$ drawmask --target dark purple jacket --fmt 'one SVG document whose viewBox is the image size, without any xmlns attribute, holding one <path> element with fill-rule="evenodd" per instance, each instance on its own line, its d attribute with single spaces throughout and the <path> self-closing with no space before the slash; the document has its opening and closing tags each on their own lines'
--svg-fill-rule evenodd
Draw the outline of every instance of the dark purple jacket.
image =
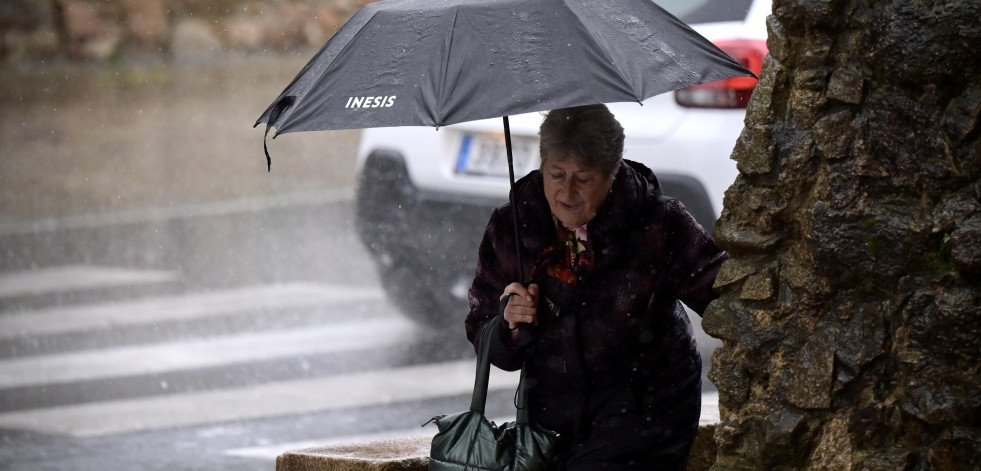
<svg viewBox="0 0 981 471">
<path fill-rule="evenodd" d="M 700 314 L 716 296 L 711 286 L 726 255 L 677 200 L 663 197 L 655 175 L 641 164 L 625 161 L 616 176 L 608 202 L 588 225 L 588 240 L 595 254 L 594 265 L 582 275 L 575 288 L 543 275 L 531 281 L 541 285 L 538 326 L 522 325 L 518 342 L 512 342 L 506 328 L 492 346 L 491 362 L 502 369 L 512 371 L 521 368 L 524 361 L 533 385 L 531 397 L 556 399 L 589 397 L 590 392 L 629 384 L 646 403 L 672 401 L 671 395 L 692 395 L 691 388 L 674 388 L 675 384 L 697 384 L 701 365 L 688 319 L 678 300 Z M 481 244 L 475 278 L 469 295 L 471 310 L 465 322 L 469 341 L 475 342 L 486 321 L 499 314 L 500 294 L 517 276 L 513 223 L 510 204 L 494 211 Z M 524 276 L 529 276 L 545 248 L 558 242 L 539 170 L 517 181 L 516 190 Z M 553 429 L 564 425 L 553 423 Z"/>
</svg>

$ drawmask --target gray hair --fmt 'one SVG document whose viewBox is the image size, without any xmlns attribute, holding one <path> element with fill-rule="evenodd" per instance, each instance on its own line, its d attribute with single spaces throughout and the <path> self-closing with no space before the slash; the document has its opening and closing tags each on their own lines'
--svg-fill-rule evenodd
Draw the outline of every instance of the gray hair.
<svg viewBox="0 0 981 471">
<path fill-rule="evenodd" d="M 571 159 L 584 167 L 598 170 L 608 179 L 613 179 L 620 166 L 623 152 L 624 130 L 605 104 L 597 104 L 551 110 L 546 116 L 539 130 L 540 142 L 540 152 L 542 165 L 552 159 L 563 161 Z"/>
</svg>

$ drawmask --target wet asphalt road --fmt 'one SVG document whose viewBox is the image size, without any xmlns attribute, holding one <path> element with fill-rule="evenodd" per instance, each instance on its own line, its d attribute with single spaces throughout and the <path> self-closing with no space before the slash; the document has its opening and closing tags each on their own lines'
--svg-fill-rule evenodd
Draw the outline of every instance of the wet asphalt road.
<svg viewBox="0 0 981 471">
<path fill-rule="evenodd" d="M 252 129 L 254 120 L 313 52 L 286 55 L 266 54 L 226 57 L 215 63 L 181 66 L 78 67 L 73 64 L 0 70 L 5 87 L 0 97 L 3 174 L 0 205 L 0 470 L 272 470 L 277 452 L 302 445 L 364 440 L 384 434 L 432 433 L 417 426 L 435 414 L 465 409 L 473 378 L 464 378 L 473 356 L 462 335 L 436 335 L 407 321 L 385 298 L 375 272 L 353 229 L 352 182 L 359 131 L 300 133 L 267 142 L 275 164 L 268 174 L 262 151 L 262 129 Z M 513 392 L 492 392 L 489 411 L 507 411 Z M 457 378 L 457 382 L 434 383 L 433 377 Z"/>
<path fill-rule="evenodd" d="M 370 258 L 357 239 L 349 189 L 298 196 L 139 213 L 57 220 L 3 228 L 0 292 L 0 470 L 272 470 L 277 453 L 298 447 L 435 432 L 417 427 L 434 415 L 462 410 L 469 404 L 473 353 L 459 326 L 439 332 L 411 323 L 385 298 Z M 502 418 L 510 415 L 513 390 L 504 387 L 489 394 L 488 415 Z M 456 383 L 439 379 L 458 376 Z"/>
<path fill-rule="evenodd" d="M 383 296 L 368 256 L 354 236 L 352 202 L 343 195 L 323 194 L 273 207 L 198 207 L 199 216 L 147 215 L 61 222 L 61 229 L 12 228 L 0 236 L 3 249 L 0 319 L 8 333 L 0 333 L 0 470 L 38 470 L 274 469 L 275 446 L 311 440 L 328 443 L 415 429 L 432 415 L 460 410 L 470 402 L 466 393 L 438 391 L 431 397 L 379 398 L 337 410 L 314 400 L 306 409 L 275 409 L 277 384 L 313 396 L 342 392 L 317 390 L 335 384 L 318 380 L 366 372 L 396 371 L 365 379 L 365 390 L 385 391 L 388 378 L 411 366 L 473 359 L 463 336 L 436 335 L 407 321 Z M 207 394 L 218 393 L 220 401 L 236 401 L 240 392 L 255 394 L 254 405 L 243 404 L 245 418 L 234 417 L 236 410 L 200 424 L 193 416 L 208 413 Z M 321 332 L 330 339 L 332 326 L 347 328 L 350 346 L 340 339 L 300 344 L 304 332 Z M 75 315 L 87 308 L 97 316 L 122 308 L 122 321 L 98 323 Z M 206 300 L 214 308 L 175 317 L 191 299 Z M 505 414 L 512 393 L 492 394 L 492 409 Z M 112 272 L 122 270 L 138 283 L 118 285 Z M 200 353 L 198 357 L 180 360 L 170 358 L 182 350 Z M 147 372 L 124 363 L 148 357 Z M 74 358 L 91 358 L 69 369 L 57 366 Z"/>
</svg>

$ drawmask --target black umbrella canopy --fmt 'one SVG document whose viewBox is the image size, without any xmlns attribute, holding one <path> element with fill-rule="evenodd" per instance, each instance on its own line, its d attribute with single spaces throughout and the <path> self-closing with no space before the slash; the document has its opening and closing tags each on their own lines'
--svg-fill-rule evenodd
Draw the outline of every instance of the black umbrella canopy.
<svg viewBox="0 0 981 471">
<path fill-rule="evenodd" d="M 693 30 L 649 0 L 620 0 L 612 3 L 593 0 L 387 0 L 367 5 L 354 15 L 311 60 L 257 121 L 284 133 L 302 131 L 393 126 L 440 126 L 469 121 L 587 104 L 635 101 L 639 102 L 654 95 L 705 82 L 753 74 Z"/>
<path fill-rule="evenodd" d="M 503 116 L 511 186 L 514 182 L 508 115 L 597 103 L 641 101 L 652 96 L 685 87 L 736 76 L 755 76 L 716 46 L 650 0 L 619 0 L 612 3 L 594 0 L 386 0 L 364 6 L 319 51 L 256 122 L 282 133 L 301 131 L 397 126 L 439 126 Z M 516 239 L 520 239 L 513 190 L 511 194 Z M 524 281 L 518 249 L 518 281 Z"/>
</svg>

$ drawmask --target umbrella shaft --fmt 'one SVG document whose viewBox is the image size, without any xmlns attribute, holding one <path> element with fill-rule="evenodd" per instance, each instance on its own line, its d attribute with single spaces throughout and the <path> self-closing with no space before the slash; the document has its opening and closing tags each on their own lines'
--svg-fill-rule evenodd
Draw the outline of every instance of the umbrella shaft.
<svg viewBox="0 0 981 471">
<path fill-rule="evenodd" d="M 521 261 L 520 236 L 516 196 L 515 191 L 515 175 L 513 161 L 511 136 L 508 116 L 503 116 L 503 122 L 505 133 L 505 140 L 511 191 L 510 192 L 510 203 L 512 208 L 512 212 L 515 235 L 515 239 L 516 257 L 518 273 L 518 281 L 524 283 L 522 259 Z"/>
</svg>

